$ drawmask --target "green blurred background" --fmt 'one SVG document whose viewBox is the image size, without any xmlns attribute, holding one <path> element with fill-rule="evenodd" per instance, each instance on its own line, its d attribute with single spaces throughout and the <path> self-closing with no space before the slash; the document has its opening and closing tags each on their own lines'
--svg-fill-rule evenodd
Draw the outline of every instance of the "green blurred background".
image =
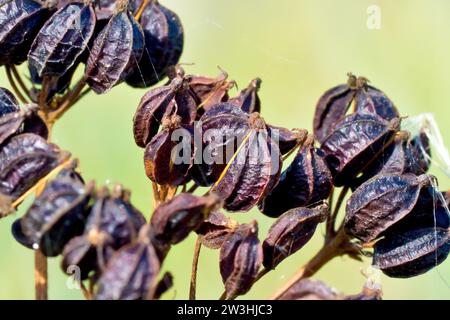
<svg viewBox="0 0 450 320">
<path fill-rule="evenodd" d="M 319 96 L 330 87 L 346 80 L 346 73 L 350 71 L 367 77 L 390 96 L 404 115 L 414 115 L 428 111 L 435 115 L 445 142 L 450 142 L 449 110 L 450 102 L 450 2 L 446 0 L 400 0 L 392 1 L 340 0 L 244 0 L 160 0 L 163 4 L 177 12 L 184 23 L 186 38 L 183 62 L 195 64 L 186 68 L 189 73 L 217 75 L 217 66 L 223 67 L 242 88 L 256 75 L 263 79 L 261 93 L 264 117 L 268 122 L 290 128 L 297 127 L 311 129 L 314 106 Z M 142 150 L 135 146 L 132 135 L 132 117 L 144 90 L 134 90 L 121 84 L 105 96 L 90 95 L 70 111 L 55 127 L 54 141 L 80 159 L 82 172 L 87 179 L 96 179 L 98 184 L 120 182 L 133 190 L 132 202 L 148 216 L 152 206 L 151 187 L 143 169 Z M 11 223 L 24 212 L 25 204 L 17 214 L 0 222 L 0 299 L 33 299 L 33 253 L 15 242 L 10 233 Z M 450 260 L 441 266 L 415 279 L 398 280 L 381 277 L 385 299 L 450 299 Z M 284 262 L 273 272 L 256 285 L 244 298 L 266 298 L 316 252 L 322 244 L 323 226 L 321 226 L 312 241 L 302 250 Z M 361 290 L 365 279 L 361 273 L 371 262 L 358 263 L 346 258 L 337 258 L 315 276 L 346 293 L 355 293 Z M 174 273 L 175 287 L 164 298 L 187 299 L 193 247 L 196 240 L 192 237 L 172 249 L 164 267 Z M 198 298 L 217 299 L 223 290 L 219 273 L 217 252 L 204 249 L 200 258 Z M 50 260 L 50 299 L 82 299 L 80 291 L 67 289 L 66 282 L 67 278 L 59 268 L 59 258 Z M 249 214 L 232 215 L 241 221 L 257 218 L 260 223 L 260 236 L 264 237 L 272 221 L 254 210 Z M 381 30 L 371 30 L 367 27 L 368 7 L 374 4 L 381 8 Z M 450 188 L 448 176 L 435 169 L 442 188 Z M 9 87 L 2 72 L 0 79 L 1 86 Z"/>
</svg>

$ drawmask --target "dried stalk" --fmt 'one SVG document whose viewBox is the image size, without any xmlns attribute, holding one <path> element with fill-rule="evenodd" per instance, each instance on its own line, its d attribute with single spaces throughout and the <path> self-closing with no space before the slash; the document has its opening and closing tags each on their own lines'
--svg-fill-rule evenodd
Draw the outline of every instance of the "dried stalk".
<svg viewBox="0 0 450 320">
<path fill-rule="evenodd" d="M 201 250 L 202 245 L 199 237 L 197 237 L 195 245 L 193 258 L 192 267 L 190 286 L 189 300 L 196 300 L 196 293 L 197 275 L 199 258 Z"/>
</svg>

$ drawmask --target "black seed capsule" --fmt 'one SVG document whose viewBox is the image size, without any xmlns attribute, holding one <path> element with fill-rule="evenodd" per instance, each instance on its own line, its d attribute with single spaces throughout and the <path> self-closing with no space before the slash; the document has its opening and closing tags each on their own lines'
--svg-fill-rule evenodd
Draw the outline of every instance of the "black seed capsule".
<svg viewBox="0 0 450 320">
<path fill-rule="evenodd" d="M 91 3 L 87 2 L 85 3 L 71 3 L 58 10 L 45 24 L 38 34 L 31 47 L 28 57 L 29 65 L 34 68 L 40 77 L 45 76 L 60 76 L 67 72 L 76 62 L 78 58 L 86 48 L 93 33 L 95 28 L 96 19 L 94 9 Z"/>
<path fill-rule="evenodd" d="M 93 183 L 86 186 L 79 175 L 71 168 L 67 168 L 60 172 L 57 177 L 48 183 L 42 193 L 34 202 L 25 215 L 25 216 L 15 222 L 13 228 L 13 233 L 17 241 L 26 246 L 35 249 L 39 248 L 47 256 L 56 256 L 61 253 L 66 243 L 72 238 L 82 233 L 84 228 L 86 217 L 88 213 L 87 206 L 92 189 Z"/>
<path fill-rule="evenodd" d="M 30 0 L 15 0 L 5 2 L 0 8 L 0 65 L 13 64 L 20 64 L 26 60 L 28 52 L 33 41 L 42 26 L 51 14 L 51 10 L 36 1 Z"/>
<path fill-rule="evenodd" d="M 450 251 L 450 235 L 448 229 L 434 228 L 426 228 L 388 236 L 376 243 L 373 259 L 373 265 L 381 269 L 387 276 L 398 278 L 408 278 L 422 274 L 432 269 L 444 261 L 447 257 Z"/>
<path fill-rule="evenodd" d="M 94 91 L 99 94 L 105 93 L 125 79 L 136 66 L 142 55 L 144 46 L 144 36 L 141 28 L 134 18 L 131 13 L 127 11 L 126 5 L 122 5 L 116 14 L 112 17 L 107 25 L 100 33 L 95 40 L 86 65 L 85 76 L 87 82 Z"/>
<path fill-rule="evenodd" d="M 141 59 L 135 69 L 127 78 L 127 84 L 139 88 L 149 87 L 161 81 L 166 75 L 169 67 L 177 64 L 182 54 L 184 39 L 184 31 L 180 19 L 175 13 L 158 3 L 158 1 L 151 1 L 144 9 L 139 22 L 142 27 L 145 38 L 145 49 Z"/>
</svg>

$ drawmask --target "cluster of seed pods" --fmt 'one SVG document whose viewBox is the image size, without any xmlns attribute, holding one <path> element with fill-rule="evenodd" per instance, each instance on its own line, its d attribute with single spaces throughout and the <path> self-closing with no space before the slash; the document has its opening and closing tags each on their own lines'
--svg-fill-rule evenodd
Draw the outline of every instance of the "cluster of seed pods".
<svg viewBox="0 0 450 320">
<path fill-rule="evenodd" d="M 60 150 L 58 146 L 47 142 L 48 131 L 46 125 L 37 113 L 38 109 L 36 105 L 20 105 L 12 93 L 5 89 L 0 87 L 0 196 L 1 200 L 0 209 L 0 217 L 3 217 L 13 212 L 16 207 L 22 202 L 24 196 L 37 185 L 39 181 L 56 169 L 70 158 L 70 153 Z"/>
<path fill-rule="evenodd" d="M 184 31 L 179 17 L 172 11 L 155 0 L 148 1 L 138 0 L 69 0 L 51 1 L 29 0 L 13 0 L 0 3 L 0 65 L 5 66 L 19 65 L 27 61 L 33 89 L 27 94 L 37 102 L 39 94 L 45 89 L 46 101 L 50 102 L 56 96 L 62 96 L 69 90 L 75 70 L 81 65 L 85 65 L 83 81 L 96 93 L 104 94 L 120 83 L 125 82 L 134 87 L 148 87 L 162 80 L 169 73 L 170 67 L 176 65 L 181 57 L 184 41 Z"/>
</svg>

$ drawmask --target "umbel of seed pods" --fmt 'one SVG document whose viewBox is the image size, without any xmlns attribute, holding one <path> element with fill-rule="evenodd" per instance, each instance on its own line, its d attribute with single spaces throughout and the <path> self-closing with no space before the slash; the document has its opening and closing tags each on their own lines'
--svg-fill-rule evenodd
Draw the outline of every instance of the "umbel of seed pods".
<svg viewBox="0 0 450 320">
<path fill-rule="evenodd" d="M 27 62 L 32 89 L 23 88 L 25 96 L 42 106 L 47 114 L 53 113 L 55 117 L 62 112 L 57 109 L 66 109 L 68 103 L 73 104 L 85 85 L 98 94 L 104 94 L 123 81 L 133 87 L 149 87 L 162 80 L 169 72 L 170 67 L 177 64 L 181 56 L 184 42 L 184 32 L 179 16 L 155 0 L 61 0 L 57 1 L 33 0 L 9 0 L 0 2 L 0 66 L 5 66 L 9 75 L 16 83 L 23 84 L 15 66 Z M 84 64 L 84 74 L 77 84 L 71 87 L 75 71 Z"/>
<path fill-rule="evenodd" d="M 427 173 L 431 157 L 429 140 L 423 127 L 416 137 L 401 129 L 401 118 L 394 104 L 383 92 L 368 84 L 368 80 L 350 75 L 347 83 L 328 90 L 318 101 L 314 122 L 314 134 L 308 135 L 305 130 L 289 130 L 267 124 L 260 115 L 261 105 L 257 92 L 261 81 L 256 79 L 234 99 L 221 92 L 228 87 L 222 83 L 224 77 L 215 79 L 220 84 L 201 87 L 203 99 L 198 99 L 198 86 L 192 85 L 207 78 L 187 75 L 177 67 L 167 85 L 149 90 L 142 99 L 134 119 L 134 132 L 137 145 L 145 148 L 144 160 L 147 175 L 154 183 L 173 187 L 185 185 L 191 180 L 197 185 L 210 187 L 209 192 L 221 198 L 225 211 L 247 211 L 257 205 L 262 213 L 277 218 L 264 241 L 259 242 L 256 221 L 240 225 L 219 213 L 213 213 L 198 231 L 200 241 L 207 247 L 221 250 L 220 268 L 228 299 L 246 293 L 252 285 L 262 265 L 265 269 L 273 269 L 287 257 L 303 247 L 311 238 L 318 224 L 331 218 L 326 201 L 334 187 L 343 187 L 353 192 L 347 204 L 343 228 L 348 237 L 374 245 L 373 265 L 391 277 L 410 277 L 426 272 L 444 260 L 449 252 L 449 233 L 448 194 L 437 192 L 435 178 Z M 187 145 L 188 154 L 185 162 L 178 164 L 174 161 L 172 151 L 178 141 L 171 139 L 176 129 L 182 129 L 185 137 L 192 138 L 192 132 L 201 132 L 201 145 Z M 281 155 L 289 153 L 297 147 L 298 151 L 291 163 L 281 172 Z M 212 153 L 213 161 L 196 162 L 197 150 L 216 150 Z M 226 158 L 227 146 L 233 150 L 232 158 Z M 216 133 L 214 137 L 205 133 L 212 130 Z M 253 135 L 266 137 L 252 140 Z M 371 297 L 379 297 L 378 293 L 372 293 Z M 194 125 L 193 119 L 201 120 Z M 204 100 L 209 102 L 207 109 Z"/>
</svg>

